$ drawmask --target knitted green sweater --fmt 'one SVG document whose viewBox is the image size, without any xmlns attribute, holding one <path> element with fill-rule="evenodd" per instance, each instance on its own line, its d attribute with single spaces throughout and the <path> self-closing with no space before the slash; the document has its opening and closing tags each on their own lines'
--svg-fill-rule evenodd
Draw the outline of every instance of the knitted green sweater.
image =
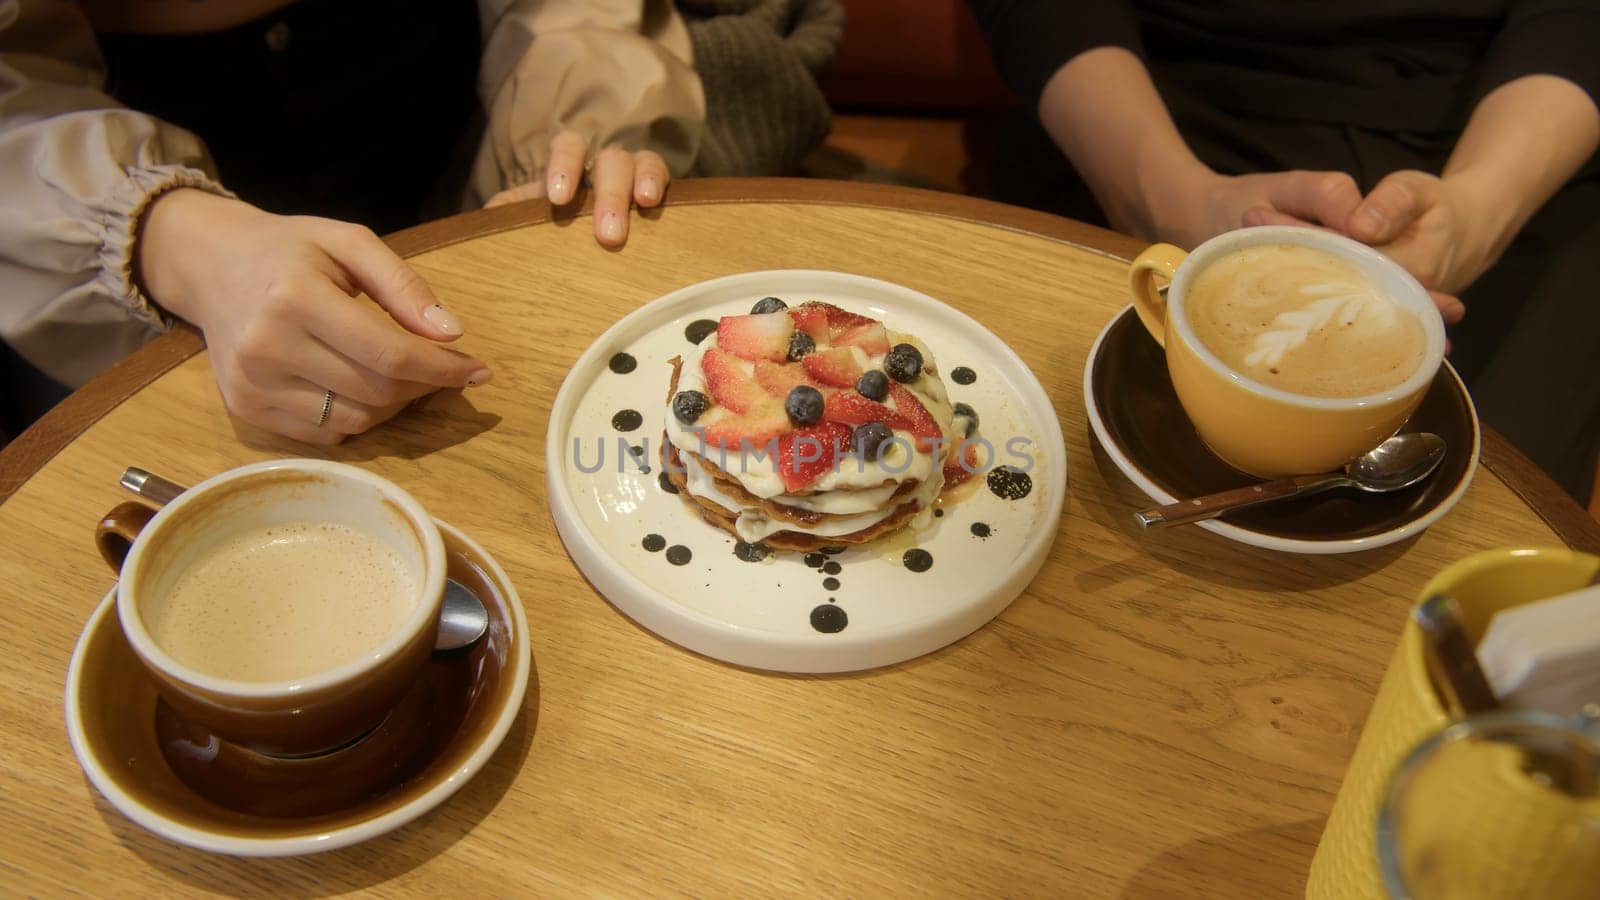
<svg viewBox="0 0 1600 900">
<path fill-rule="evenodd" d="M 706 133 L 691 174 L 699 176 L 736 176 L 787 173 L 794 170 L 802 157 L 822 142 L 829 129 L 829 109 L 814 76 L 835 55 L 842 37 L 844 17 L 838 0 L 676 0 L 691 37 L 695 67 L 702 80 L 706 101 Z"/>
</svg>

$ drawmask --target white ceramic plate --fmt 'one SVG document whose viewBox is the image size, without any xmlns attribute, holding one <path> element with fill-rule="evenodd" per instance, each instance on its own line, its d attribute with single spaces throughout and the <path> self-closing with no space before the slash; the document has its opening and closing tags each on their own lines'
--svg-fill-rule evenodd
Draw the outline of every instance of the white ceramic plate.
<svg viewBox="0 0 1600 900">
<path fill-rule="evenodd" d="M 686 287 L 644 305 L 607 330 L 576 362 L 555 400 L 548 431 L 547 466 L 550 508 L 561 537 L 578 568 L 607 599 L 642 626 L 688 649 L 738 665 L 790 672 L 841 672 L 887 665 L 934 651 L 979 628 L 1024 590 L 1051 548 L 1064 502 L 1067 470 L 1064 441 L 1048 396 L 1021 359 L 977 321 L 921 293 L 884 281 L 826 271 L 787 270 L 742 273 Z M 981 483 L 922 531 L 905 530 L 828 558 L 839 566 L 837 589 L 827 590 L 822 572 L 797 553 L 778 552 L 758 563 L 736 558 L 734 537 L 702 521 L 681 497 L 662 489 L 659 459 L 671 358 L 694 350 L 684 331 L 692 322 L 748 312 L 756 301 L 771 294 L 793 305 L 817 299 L 881 319 L 892 330 L 916 336 L 930 349 L 953 400 L 971 403 L 1002 464 L 1030 465 L 1032 491 L 1020 500 L 1004 500 Z M 647 535 L 657 535 L 692 558 L 680 565 L 642 546 Z M 911 572 L 902 559 L 914 547 L 930 553 L 934 562 L 928 571 Z M 643 425 L 623 433 L 613 419 L 625 409 L 640 413 Z M 618 352 L 632 356 L 637 368 L 618 374 L 609 364 Z M 949 375 L 958 366 L 974 370 L 975 383 L 960 386 Z M 649 474 L 618 448 L 643 447 Z M 977 537 L 973 523 L 988 525 L 989 537 Z"/>
</svg>

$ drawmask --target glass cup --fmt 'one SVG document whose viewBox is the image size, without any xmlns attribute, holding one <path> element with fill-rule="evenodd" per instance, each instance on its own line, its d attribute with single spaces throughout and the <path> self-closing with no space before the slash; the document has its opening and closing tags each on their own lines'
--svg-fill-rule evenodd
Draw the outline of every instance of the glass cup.
<svg viewBox="0 0 1600 900">
<path fill-rule="evenodd" d="M 1421 743 L 1399 765 L 1390 780 L 1376 823 L 1377 857 L 1385 889 L 1396 900 L 1506 900 L 1528 898 L 1571 900 L 1600 897 L 1600 706 L 1591 706 L 1584 716 L 1568 719 L 1537 712 L 1508 711 L 1485 714 L 1454 723 Z"/>
</svg>

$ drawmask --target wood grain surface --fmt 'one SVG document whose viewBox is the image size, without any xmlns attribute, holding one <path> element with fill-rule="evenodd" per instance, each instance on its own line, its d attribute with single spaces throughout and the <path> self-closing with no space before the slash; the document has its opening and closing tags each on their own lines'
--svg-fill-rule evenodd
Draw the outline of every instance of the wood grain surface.
<svg viewBox="0 0 1600 900">
<path fill-rule="evenodd" d="M 875 208 L 821 195 L 812 202 L 767 201 L 725 182 L 726 202 L 676 203 L 638 222 L 624 251 L 600 249 L 582 216 L 520 228 L 539 214 L 530 204 L 398 235 L 419 269 L 467 323 L 466 344 L 497 367 L 492 385 L 445 396 L 327 454 L 397 480 L 435 514 L 472 534 L 503 563 L 520 589 L 530 622 L 536 675 L 523 716 L 487 769 L 444 807 L 390 836 L 327 855 L 271 862 L 221 858 L 173 846 L 129 823 L 90 787 L 70 754 L 61 713 L 65 667 L 84 619 L 114 581 L 92 549 L 92 524 L 122 497 L 115 479 L 130 464 L 188 482 L 248 461 L 309 452 L 228 419 L 202 354 L 186 360 L 90 422 L 0 506 L 0 621 L 12 647 L 1 659 L 0 892 L 34 895 L 318 895 L 364 890 L 387 895 L 960 895 L 1280 897 L 1300 894 L 1313 848 L 1410 599 L 1435 570 L 1477 549 L 1562 540 L 1496 473 L 1482 470 L 1459 507 L 1408 543 L 1349 557 L 1293 557 L 1232 544 L 1194 528 L 1139 534 L 1130 515 L 1146 501 L 1091 444 L 1080 397 L 1084 356 L 1097 331 L 1124 303 L 1123 262 L 1111 252 L 1068 241 L 1102 232 L 1025 227 L 918 209 L 910 192 L 877 197 Z M 1070 488 L 1053 554 L 1030 590 L 987 627 L 941 652 L 891 668 L 844 677 L 787 677 L 736 669 L 680 650 L 635 627 L 593 591 L 565 555 L 545 506 L 544 435 L 551 402 L 570 364 L 612 321 L 654 297 L 704 278 L 765 268 L 828 268 L 888 279 L 928 293 L 982 320 L 1031 365 L 1054 401 L 1069 445 Z"/>
</svg>

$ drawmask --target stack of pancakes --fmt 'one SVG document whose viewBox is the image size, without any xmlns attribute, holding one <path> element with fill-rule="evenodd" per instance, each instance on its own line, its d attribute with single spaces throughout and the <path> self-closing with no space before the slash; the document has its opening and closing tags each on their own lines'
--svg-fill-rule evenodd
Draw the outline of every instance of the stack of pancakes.
<svg viewBox="0 0 1600 900">
<path fill-rule="evenodd" d="M 869 542 L 928 514 L 945 481 L 953 412 L 932 356 L 909 336 L 888 333 L 878 321 L 814 301 L 789 310 L 725 317 L 688 358 L 672 360 L 662 457 L 668 479 L 703 519 L 747 542 L 798 551 Z M 908 373 L 903 365 L 888 366 L 900 377 L 864 382 L 878 400 L 862 395 L 856 386 L 868 371 L 882 371 L 891 347 L 902 353 L 915 346 L 921 372 Z M 788 397 L 796 388 L 822 396 L 824 412 L 814 420 L 803 408 L 798 421 Z M 857 433 L 868 425 L 894 436 L 872 449 Z M 690 394 L 686 417 L 680 394 Z"/>
</svg>

